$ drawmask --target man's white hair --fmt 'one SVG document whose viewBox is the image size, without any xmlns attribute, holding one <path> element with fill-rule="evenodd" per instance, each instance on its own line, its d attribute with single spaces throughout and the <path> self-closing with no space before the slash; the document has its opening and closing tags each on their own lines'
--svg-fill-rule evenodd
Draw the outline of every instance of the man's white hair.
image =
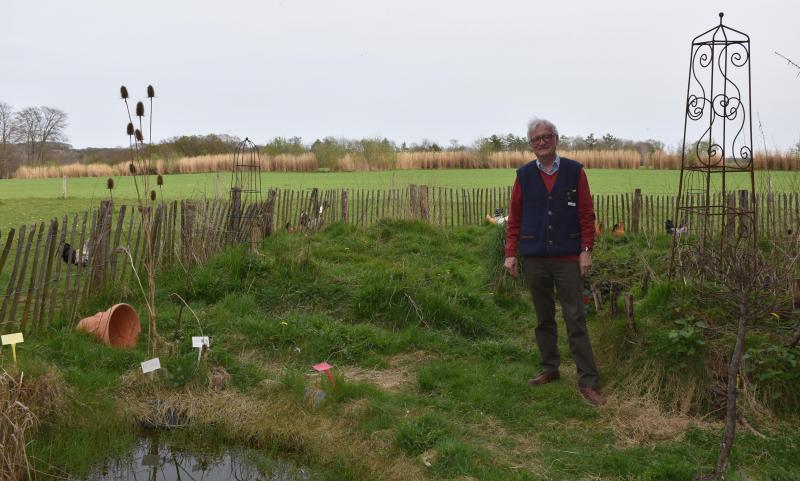
<svg viewBox="0 0 800 481">
<path fill-rule="evenodd" d="M 554 134 L 558 137 L 559 135 L 557 127 L 551 122 L 545 119 L 533 118 L 528 124 L 527 137 L 530 142 L 531 136 L 533 131 L 539 127 L 543 125 L 551 129 Z"/>
</svg>

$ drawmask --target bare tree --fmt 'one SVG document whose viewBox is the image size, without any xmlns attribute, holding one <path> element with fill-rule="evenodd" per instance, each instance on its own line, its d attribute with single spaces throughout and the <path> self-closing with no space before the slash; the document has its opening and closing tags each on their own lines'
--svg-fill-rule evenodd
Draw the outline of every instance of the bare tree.
<svg viewBox="0 0 800 481">
<path fill-rule="evenodd" d="M 48 142 L 66 142 L 67 138 L 65 134 L 65 130 L 67 125 L 67 114 L 59 109 L 51 107 L 43 106 L 39 108 L 42 121 L 39 133 L 38 141 L 39 145 L 38 152 L 39 156 L 38 160 L 40 164 L 45 162 L 46 149 Z"/>
<path fill-rule="evenodd" d="M 698 478 L 702 480 L 722 480 L 730 462 L 730 455 L 735 438 L 737 420 L 747 425 L 743 416 L 737 409 L 738 383 L 748 330 L 755 323 L 766 318 L 780 306 L 787 303 L 787 278 L 791 278 L 800 257 L 795 243 L 787 241 L 773 241 L 767 253 L 754 246 L 749 235 L 754 235 L 751 228 L 744 228 L 744 235 L 727 239 L 721 246 L 712 241 L 705 251 L 694 247 L 689 250 L 687 258 L 689 270 L 698 275 L 696 286 L 700 295 L 707 303 L 719 306 L 726 312 L 730 321 L 717 328 L 735 336 L 735 340 L 730 352 L 725 385 L 725 425 L 714 472 Z M 752 218 L 743 218 L 739 222 L 752 223 Z"/>
<path fill-rule="evenodd" d="M 41 129 L 42 121 L 42 116 L 40 110 L 34 107 L 28 107 L 19 111 L 14 115 L 13 124 L 13 129 L 16 141 L 25 144 L 25 163 L 31 163 L 37 159 L 37 152 L 39 133 Z"/>
<path fill-rule="evenodd" d="M 11 106 L 4 102 L 0 101 L 0 178 L 10 178 L 10 147 L 13 142 L 13 110 Z"/>
<path fill-rule="evenodd" d="M 28 107 L 16 113 L 13 121 L 16 140 L 26 145 L 25 158 L 27 163 L 35 162 L 41 164 L 45 163 L 48 143 L 67 141 L 65 131 L 67 124 L 67 114 L 59 109 L 51 107 L 44 106 L 40 107 Z"/>
</svg>

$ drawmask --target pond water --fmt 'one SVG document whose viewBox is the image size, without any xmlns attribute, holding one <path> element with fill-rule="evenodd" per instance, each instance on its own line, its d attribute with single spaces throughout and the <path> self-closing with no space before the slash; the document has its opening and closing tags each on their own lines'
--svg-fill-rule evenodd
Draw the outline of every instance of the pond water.
<svg viewBox="0 0 800 481">
<path fill-rule="evenodd" d="M 119 459 L 109 461 L 89 475 L 86 481 L 314 481 L 310 471 L 280 459 L 264 457 L 248 450 L 236 448 L 225 448 L 210 454 L 191 453 L 173 448 L 160 442 L 158 437 L 144 437 L 139 439 L 136 445 L 129 455 Z"/>
</svg>

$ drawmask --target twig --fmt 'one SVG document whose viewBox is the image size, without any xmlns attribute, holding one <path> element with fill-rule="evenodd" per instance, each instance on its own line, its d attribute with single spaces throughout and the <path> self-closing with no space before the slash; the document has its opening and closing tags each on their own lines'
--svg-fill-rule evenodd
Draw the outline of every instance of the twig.
<svg viewBox="0 0 800 481">
<path fill-rule="evenodd" d="M 200 330 L 200 334 L 203 335 L 202 327 L 199 319 L 195 312 L 193 310 L 183 298 L 178 294 L 173 292 L 170 295 L 177 297 L 189 310 L 195 318 L 198 324 L 198 326 Z"/>
<path fill-rule="evenodd" d="M 739 420 L 743 427 L 747 429 L 753 434 L 762 439 L 768 439 L 768 437 L 758 431 L 752 426 L 744 415 L 740 415 Z"/>
<path fill-rule="evenodd" d="M 790 65 L 794 67 L 799 70 L 798 74 L 797 74 L 796 78 L 800 77 L 800 65 L 797 64 L 787 57 L 783 55 L 776 51 L 774 53 L 780 57 L 787 61 L 788 65 Z"/>
<path fill-rule="evenodd" d="M 152 309 L 145 291 L 140 279 L 137 269 L 136 269 L 128 247 L 119 247 L 115 250 L 118 252 L 121 252 L 126 254 L 129 260 L 133 270 L 135 276 L 142 292 L 145 303 L 148 309 L 149 313 L 153 313 Z"/>
</svg>

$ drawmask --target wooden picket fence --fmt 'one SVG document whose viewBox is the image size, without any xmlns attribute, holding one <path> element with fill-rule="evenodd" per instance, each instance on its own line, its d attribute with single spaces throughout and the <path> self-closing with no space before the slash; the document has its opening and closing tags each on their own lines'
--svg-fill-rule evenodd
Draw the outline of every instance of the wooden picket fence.
<svg viewBox="0 0 800 481">
<path fill-rule="evenodd" d="M 102 289 L 129 284 L 135 271 L 141 273 L 146 241 L 151 243 L 157 266 L 201 264 L 228 245 L 256 243 L 277 229 L 314 230 L 325 224 L 341 222 L 367 227 L 383 219 L 416 219 L 443 227 L 480 224 L 497 209 L 507 212 L 511 188 L 467 189 L 433 187 L 413 185 L 403 189 L 367 190 L 341 189 L 269 190 L 264 199 L 254 202 L 235 194 L 230 200 L 186 200 L 154 205 L 140 209 L 136 206 L 122 205 L 116 208 L 108 200 L 89 211 L 20 227 L 0 235 L 0 332 L 10 332 L 14 329 L 29 331 L 47 327 L 59 314 L 73 323 L 83 300 Z M 637 189 L 634 193 L 595 195 L 593 201 L 599 226 L 610 231 L 613 225 L 623 222 L 628 233 L 664 234 L 666 221 L 674 216 L 675 196 L 644 195 Z M 777 236 L 800 231 L 800 200 L 797 192 L 758 196 L 754 203 L 758 216 L 758 229 L 762 236 Z M 76 251 L 77 262 L 64 262 L 61 249 L 68 242 Z M 751 200 L 741 194 L 730 197 L 729 205 L 750 206 Z M 685 205 L 696 205 L 701 201 L 698 196 L 686 196 Z M 145 238 L 144 220 L 152 220 L 151 236 Z"/>
</svg>

